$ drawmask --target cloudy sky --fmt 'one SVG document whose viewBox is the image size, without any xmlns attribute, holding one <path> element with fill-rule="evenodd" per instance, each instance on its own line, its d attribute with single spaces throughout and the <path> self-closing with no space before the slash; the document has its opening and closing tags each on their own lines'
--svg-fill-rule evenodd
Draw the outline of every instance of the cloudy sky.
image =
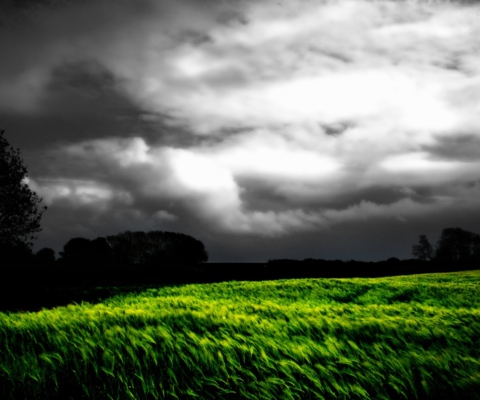
<svg viewBox="0 0 480 400">
<path fill-rule="evenodd" d="M 473 2 L 432 0 L 237 0 L 67 0 L 5 1 L 0 9 L 0 127 L 11 144 L 20 148 L 28 167 L 30 184 L 48 207 L 35 249 L 47 246 L 59 250 L 72 237 L 94 238 L 127 230 L 163 230 L 187 233 L 205 242 L 211 261 L 264 261 L 275 258 L 307 258 L 379 260 L 391 257 L 410 258 L 412 245 L 423 232 L 434 242 L 443 228 L 458 226 L 480 234 L 480 7 Z"/>
</svg>

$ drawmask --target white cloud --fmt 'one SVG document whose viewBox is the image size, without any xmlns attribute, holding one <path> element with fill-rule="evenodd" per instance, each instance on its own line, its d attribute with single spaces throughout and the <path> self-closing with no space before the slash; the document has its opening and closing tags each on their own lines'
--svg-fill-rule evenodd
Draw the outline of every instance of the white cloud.
<svg viewBox="0 0 480 400">
<path fill-rule="evenodd" d="M 164 210 L 159 210 L 161 211 L 157 211 L 154 215 L 154 218 L 161 221 L 175 221 L 179 218 L 177 216 L 169 212 Z"/>
<path fill-rule="evenodd" d="M 291 3 L 287 13 L 283 13 L 270 3 L 252 6 L 244 11 L 247 22 L 212 26 L 206 33 L 211 39 L 203 43 L 183 45 L 167 50 L 162 60 L 156 55 L 146 55 L 148 62 L 131 70 L 122 70 L 132 81 L 129 90 L 145 106 L 155 110 L 165 109 L 191 126 L 194 132 L 205 134 L 223 128 L 270 124 L 297 123 L 308 120 L 332 123 L 345 118 L 374 120 L 387 117 L 395 121 L 398 129 L 430 129 L 436 131 L 455 127 L 462 122 L 446 101 L 444 87 L 446 80 L 450 85 L 467 80 L 462 73 L 449 70 L 440 70 L 436 65 L 454 57 L 462 61 L 469 56 L 475 38 L 465 26 L 451 28 L 452 19 L 445 16 L 455 10 L 456 20 L 468 17 L 469 9 L 459 10 L 453 5 L 419 5 L 417 11 L 409 5 L 409 14 L 402 11 L 403 3 L 383 7 L 380 3 L 342 1 L 338 3 Z M 391 26 L 392 19 L 399 18 L 400 13 L 408 21 Z M 134 75 L 142 77 L 143 84 L 136 88 Z"/>
<path fill-rule="evenodd" d="M 427 152 L 417 152 L 398 155 L 388 157 L 378 164 L 377 168 L 372 173 L 372 179 L 378 182 L 389 181 L 399 185 L 417 185 L 440 186 L 457 182 L 467 182 L 478 179 L 478 172 L 480 169 L 480 162 L 452 160 L 445 161 L 432 158 Z"/>
<path fill-rule="evenodd" d="M 297 131 L 306 129 L 300 126 L 290 126 L 283 129 L 262 129 L 237 135 L 215 147 L 201 150 L 219 165 L 229 170 L 236 177 L 258 178 L 273 181 L 294 180 L 311 182 L 312 181 L 329 181 L 335 178 L 342 166 L 325 148 L 319 152 L 317 148 L 313 152 L 311 146 L 317 142 L 327 144 L 328 139 L 321 131 L 317 130 L 317 138 L 307 131 L 304 139 L 306 143 L 296 140 Z M 317 144 L 318 148 L 322 146 Z"/>
<path fill-rule="evenodd" d="M 121 202 L 126 205 L 131 204 L 132 198 L 130 194 L 124 191 L 116 191 L 108 186 L 95 181 L 72 179 L 53 179 L 45 180 L 31 180 L 29 184 L 34 191 L 37 192 L 47 206 L 50 206 L 58 201 L 66 200 L 77 206 L 82 206 L 94 204 L 105 209 L 106 205 L 114 199 Z"/>
<path fill-rule="evenodd" d="M 179 119 L 177 123 L 189 125 L 194 133 L 209 134 L 222 128 L 302 123 L 306 120 L 332 124 L 346 118 L 374 123 L 377 119 L 388 118 L 394 121 L 398 129 L 421 129 L 438 130 L 458 127 L 468 116 L 448 104 L 449 90 L 468 91 L 468 86 L 478 81 L 477 57 L 480 41 L 474 33 L 478 28 L 473 17 L 478 7 L 461 7 L 454 3 L 342 1 L 336 2 L 302 2 L 293 0 L 280 6 L 272 2 L 246 2 L 235 5 L 211 5 L 203 10 L 192 2 L 144 2 L 144 7 L 122 4 L 112 13 L 105 4 L 78 6 L 50 21 L 48 27 L 37 27 L 41 51 L 35 62 L 25 54 L 17 56 L 26 60 L 19 73 L 0 83 L 1 87 L 16 99 L 12 104 L 34 104 L 41 101 L 41 93 L 48 79 L 48 71 L 62 63 L 85 59 L 95 59 L 118 76 L 120 89 L 128 93 L 138 104 L 155 113 L 166 112 Z M 96 11 L 86 29 L 78 24 L 78 14 L 85 16 Z M 460 70 L 447 70 L 438 67 L 453 62 L 459 65 Z M 226 11 L 231 11 L 236 18 L 219 18 Z"/>
<path fill-rule="evenodd" d="M 62 151 L 72 156 L 78 156 L 88 158 L 101 160 L 106 158 L 114 160 L 118 163 L 120 167 L 124 168 L 138 164 L 148 163 L 151 159 L 149 153 L 149 148 L 142 138 L 135 137 L 131 138 L 121 139 L 117 138 L 97 139 L 77 143 L 63 147 Z"/>
</svg>

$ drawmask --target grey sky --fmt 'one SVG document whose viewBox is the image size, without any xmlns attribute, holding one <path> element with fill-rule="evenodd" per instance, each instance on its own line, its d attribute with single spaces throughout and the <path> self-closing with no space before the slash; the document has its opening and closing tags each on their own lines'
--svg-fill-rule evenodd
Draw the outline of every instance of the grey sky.
<svg viewBox="0 0 480 400">
<path fill-rule="evenodd" d="M 452 225 L 480 232 L 480 7 L 473 2 L 361 0 L 319 1 L 127 1 L 101 1 L 25 2 L 24 8 L 3 7 L 0 29 L 0 47 L 4 56 L 0 68 L 0 124 L 10 142 L 21 149 L 30 173 L 30 184 L 49 206 L 36 247 L 50 246 L 58 250 L 72 236 L 95 237 L 125 230 L 169 230 L 190 234 L 205 242 L 212 261 L 264 261 L 270 258 L 303 258 L 382 259 L 390 256 L 409 257 L 411 245 L 422 232 L 435 240 L 441 229 Z"/>
</svg>

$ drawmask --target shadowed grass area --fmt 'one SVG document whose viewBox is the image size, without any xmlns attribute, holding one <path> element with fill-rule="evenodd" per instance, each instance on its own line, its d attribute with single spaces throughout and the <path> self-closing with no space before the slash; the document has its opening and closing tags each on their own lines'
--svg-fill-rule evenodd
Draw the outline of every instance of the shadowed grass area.
<svg viewBox="0 0 480 400">
<path fill-rule="evenodd" d="M 480 272 L 471 271 L 462 273 L 434 274 L 368 279 L 303 279 L 257 282 L 231 282 L 150 289 L 134 294 L 120 295 L 94 305 L 86 303 L 37 312 L 0 314 L 0 398 L 5 399 L 31 398 L 40 399 L 389 399 L 480 399 L 480 296 Z"/>
</svg>

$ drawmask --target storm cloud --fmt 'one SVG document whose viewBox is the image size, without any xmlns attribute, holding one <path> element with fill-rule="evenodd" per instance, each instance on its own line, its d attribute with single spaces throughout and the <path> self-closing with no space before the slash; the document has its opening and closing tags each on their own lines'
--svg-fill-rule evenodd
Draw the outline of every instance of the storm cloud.
<svg viewBox="0 0 480 400">
<path fill-rule="evenodd" d="M 407 257 L 419 233 L 438 234 L 442 228 L 453 225 L 478 232 L 480 179 L 480 8 L 472 2 L 363 0 L 319 1 L 139 1 L 60 2 L 56 5 L 39 7 L 23 18 L 13 9 L 5 10 L 0 29 L 0 46 L 8 56 L 0 66 L 0 123 L 11 143 L 21 148 L 28 165 L 30 183 L 48 206 L 38 244 L 58 248 L 73 236 L 95 237 L 125 230 L 172 230 L 194 235 L 205 242 L 213 261 L 263 261 L 270 258 L 305 257 L 377 259 L 391 255 Z"/>
</svg>

